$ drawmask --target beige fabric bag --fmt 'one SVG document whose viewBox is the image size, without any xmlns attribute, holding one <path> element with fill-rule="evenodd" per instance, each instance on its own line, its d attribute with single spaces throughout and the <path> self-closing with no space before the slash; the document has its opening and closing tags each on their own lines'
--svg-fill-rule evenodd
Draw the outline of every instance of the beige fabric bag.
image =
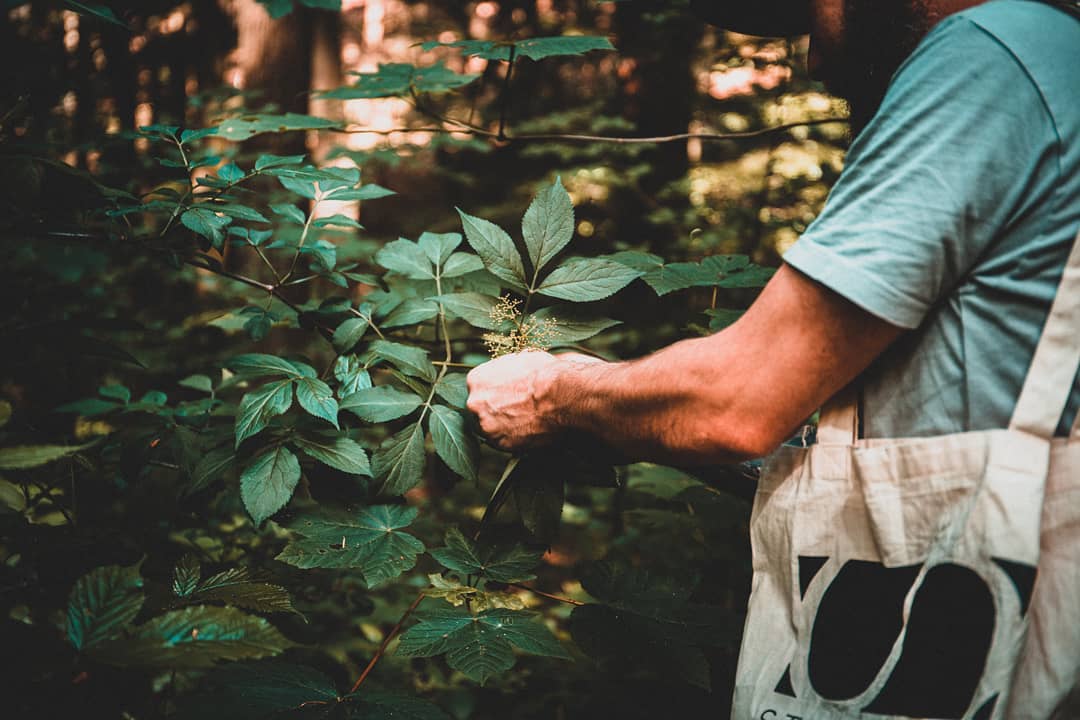
<svg viewBox="0 0 1080 720">
<path fill-rule="evenodd" d="M 823 414 L 816 445 L 804 448 L 785 447 L 769 458 L 756 495 L 751 522 L 754 575 L 739 664 L 732 717 L 741 720 L 835 720 L 851 718 L 1047 719 L 1080 677 L 1080 418 L 1068 438 L 1052 438 L 1080 365 L 1080 239 L 1078 235 L 1009 428 L 925 438 L 856 440 L 855 403 L 838 397 Z"/>
</svg>

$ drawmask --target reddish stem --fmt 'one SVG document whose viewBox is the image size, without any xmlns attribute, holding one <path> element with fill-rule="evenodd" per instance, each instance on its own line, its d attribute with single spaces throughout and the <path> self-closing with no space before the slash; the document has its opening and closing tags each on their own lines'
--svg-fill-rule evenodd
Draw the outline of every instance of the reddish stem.
<svg viewBox="0 0 1080 720">
<path fill-rule="evenodd" d="M 349 694 L 355 693 L 360 687 L 366 679 L 377 663 L 384 654 L 389 644 L 399 631 L 406 620 L 417 607 L 425 596 L 424 592 L 421 591 L 395 625 L 385 637 L 374 655 L 350 690 Z"/>
</svg>

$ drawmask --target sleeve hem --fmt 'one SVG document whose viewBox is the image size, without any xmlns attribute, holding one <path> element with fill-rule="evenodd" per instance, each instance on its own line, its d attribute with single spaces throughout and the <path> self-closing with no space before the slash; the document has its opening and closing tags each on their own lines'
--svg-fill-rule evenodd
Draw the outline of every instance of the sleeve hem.
<svg viewBox="0 0 1080 720">
<path fill-rule="evenodd" d="M 814 241 L 811 237 L 803 236 L 783 255 L 783 262 L 840 295 L 871 314 L 891 324 L 906 329 L 915 329 L 920 325 L 928 309 L 924 305 L 901 293 L 861 267 L 848 261 L 845 257 Z"/>
</svg>

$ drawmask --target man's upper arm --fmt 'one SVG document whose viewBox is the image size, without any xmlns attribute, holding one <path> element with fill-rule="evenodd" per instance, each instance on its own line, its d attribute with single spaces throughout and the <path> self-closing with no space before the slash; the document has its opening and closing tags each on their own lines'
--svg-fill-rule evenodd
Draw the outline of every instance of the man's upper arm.
<svg viewBox="0 0 1080 720">
<path fill-rule="evenodd" d="M 762 455 L 781 443 L 814 411 L 857 376 L 902 333 L 903 329 L 876 316 L 789 266 L 783 265 L 745 315 L 735 324 L 710 339 L 727 375 L 739 378 L 739 388 L 725 399 L 733 404 L 731 422 L 754 427 L 752 446 Z"/>
</svg>

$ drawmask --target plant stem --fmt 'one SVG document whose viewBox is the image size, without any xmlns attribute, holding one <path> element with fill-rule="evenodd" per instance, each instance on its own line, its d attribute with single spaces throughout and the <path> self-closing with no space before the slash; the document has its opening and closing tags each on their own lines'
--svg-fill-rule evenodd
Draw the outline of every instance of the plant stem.
<svg viewBox="0 0 1080 720">
<path fill-rule="evenodd" d="M 398 633 L 406 620 L 418 606 L 425 596 L 424 591 L 421 591 L 416 597 L 388 634 L 384 638 L 376 652 L 350 690 L 349 694 L 355 693 L 359 689 L 381 657 L 383 656 L 389 644 Z"/>
<path fill-rule="evenodd" d="M 507 583 L 508 586 L 526 590 L 542 597 L 568 604 L 576 606 L 582 606 L 587 604 L 584 602 L 569 598 L 553 595 L 519 583 Z"/>
<path fill-rule="evenodd" d="M 499 122 L 496 138 L 501 141 L 505 141 L 507 137 L 505 133 L 506 119 L 509 110 L 511 83 L 515 60 L 516 46 L 511 43 L 508 53 L 508 66 L 502 89 L 499 98 L 500 109 Z"/>
<path fill-rule="evenodd" d="M 295 269 L 304 246 L 319 203 L 319 199 L 315 199 L 311 207 L 304 225 L 298 244 L 297 248 L 289 268 L 285 275 L 281 278 L 281 282 L 287 281 L 292 275 Z"/>
<path fill-rule="evenodd" d="M 437 115 L 421 109 L 426 114 L 441 122 L 458 126 L 459 130 L 442 127 L 434 127 L 379 129 L 350 127 L 329 129 L 333 132 L 349 134 L 365 134 L 388 135 L 404 133 L 419 133 L 442 134 L 460 133 L 500 140 L 507 142 L 548 141 L 579 143 L 593 142 L 619 144 L 660 144 L 694 139 L 710 141 L 719 141 L 751 139 L 796 128 L 850 122 L 848 117 L 831 117 L 786 123 L 750 131 L 726 133 L 683 133 L 661 136 L 637 137 L 550 133 L 511 135 L 500 137 L 499 133 L 480 128 L 456 119 Z"/>
<path fill-rule="evenodd" d="M 366 315 L 357 309 L 350 307 L 349 309 L 352 314 L 367 321 L 372 330 L 377 334 L 379 338 L 384 340 L 387 338 L 376 325 L 371 315 Z"/>
</svg>

